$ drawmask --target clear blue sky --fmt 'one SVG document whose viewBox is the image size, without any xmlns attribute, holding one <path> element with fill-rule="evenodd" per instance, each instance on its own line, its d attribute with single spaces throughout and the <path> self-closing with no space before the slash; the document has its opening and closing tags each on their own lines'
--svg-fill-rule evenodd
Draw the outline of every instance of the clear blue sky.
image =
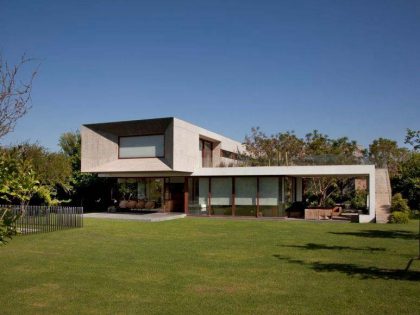
<svg viewBox="0 0 420 315">
<path fill-rule="evenodd" d="M 9 61 L 15 61 L 23 52 L 42 61 L 39 75 L 34 84 L 32 109 L 18 124 L 14 132 L 6 137 L 2 143 L 14 143 L 25 140 L 32 140 L 55 150 L 61 132 L 78 129 L 81 124 L 117 120 L 127 120 L 166 116 L 175 116 L 239 140 L 254 126 L 260 126 L 268 133 L 293 129 L 300 137 L 315 128 L 333 137 L 346 135 L 364 145 L 381 136 L 403 141 L 406 128 L 420 129 L 420 0 L 306 1 L 227 1 L 40 1 L 0 0 L 0 50 Z"/>
</svg>

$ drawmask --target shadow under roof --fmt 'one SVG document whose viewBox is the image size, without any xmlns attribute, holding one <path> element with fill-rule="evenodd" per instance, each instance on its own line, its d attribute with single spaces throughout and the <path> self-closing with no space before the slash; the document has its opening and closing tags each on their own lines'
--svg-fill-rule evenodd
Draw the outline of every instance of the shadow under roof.
<svg viewBox="0 0 420 315">
<path fill-rule="evenodd" d="M 174 119 L 173 117 L 168 117 L 166 118 L 161 118 L 140 120 L 124 121 L 111 122 L 90 124 L 85 124 L 84 126 L 94 131 L 99 132 L 103 132 L 121 136 L 149 135 L 154 134 L 163 134 Z"/>
</svg>

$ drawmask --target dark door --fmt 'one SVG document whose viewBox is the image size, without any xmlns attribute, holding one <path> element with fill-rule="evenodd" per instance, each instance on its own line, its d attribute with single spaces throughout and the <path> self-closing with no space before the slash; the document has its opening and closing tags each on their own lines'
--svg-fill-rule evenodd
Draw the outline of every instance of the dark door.
<svg viewBox="0 0 420 315">
<path fill-rule="evenodd" d="M 169 186 L 170 193 L 172 206 L 171 212 L 184 212 L 184 184 L 182 183 L 170 183 Z"/>
</svg>

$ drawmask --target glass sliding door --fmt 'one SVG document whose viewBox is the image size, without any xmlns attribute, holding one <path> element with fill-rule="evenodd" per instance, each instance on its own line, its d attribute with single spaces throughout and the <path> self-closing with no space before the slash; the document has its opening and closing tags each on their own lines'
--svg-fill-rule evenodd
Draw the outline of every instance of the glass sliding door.
<svg viewBox="0 0 420 315">
<path fill-rule="evenodd" d="M 164 182 L 163 178 L 122 178 L 118 179 L 119 185 L 119 208 L 123 209 L 138 210 L 163 210 L 164 191 L 163 190 Z"/>
<path fill-rule="evenodd" d="M 232 215 L 232 177 L 221 177 L 223 178 L 216 177 L 212 177 L 211 180 L 211 210 L 212 214 L 217 215 Z"/>
<path fill-rule="evenodd" d="M 260 215 L 266 217 L 275 217 L 279 216 L 279 208 L 281 200 L 279 200 L 279 177 L 260 177 L 259 182 L 259 205 Z"/>
<path fill-rule="evenodd" d="M 208 199 L 209 193 L 209 178 L 189 178 L 189 186 L 188 184 L 189 192 L 189 213 L 196 215 L 207 215 L 209 211 L 209 197 Z"/>
<path fill-rule="evenodd" d="M 257 177 L 235 177 L 235 216 L 256 216 L 257 212 Z"/>
</svg>

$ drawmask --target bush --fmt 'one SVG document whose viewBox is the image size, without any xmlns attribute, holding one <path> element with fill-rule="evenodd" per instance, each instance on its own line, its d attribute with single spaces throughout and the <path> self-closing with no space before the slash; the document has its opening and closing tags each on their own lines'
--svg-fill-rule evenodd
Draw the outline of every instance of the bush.
<svg viewBox="0 0 420 315">
<path fill-rule="evenodd" d="M 403 224 L 407 224 L 409 221 L 409 213 L 400 211 L 395 211 L 391 214 L 390 219 L 390 223 Z"/>
<path fill-rule="evenodd" d="M 407 215 L 410 211 L 410 209 L 409 207 L 406 198 L 405 200 L 399 192 L 392 197 L 391 206 L 391 212 L 400 212 L 407 213 Z"/>
<path fill-rule="evenodd" d="M 355 196 L 351 201 L 351 207 L 354 209 L 362 210 L 366 210 L 367 205 L 366 204 L 367 194 L 365 191 L 357 190 Z"/>
<path fill-rule="evenodd" d="M 335 201 L 331 198 L 327 198 L 324 202 L 324 205 L 323 206 L 327 208 L 331 208 L 335 207 L 335 203 L 336 205 Z"/>
</svg>

